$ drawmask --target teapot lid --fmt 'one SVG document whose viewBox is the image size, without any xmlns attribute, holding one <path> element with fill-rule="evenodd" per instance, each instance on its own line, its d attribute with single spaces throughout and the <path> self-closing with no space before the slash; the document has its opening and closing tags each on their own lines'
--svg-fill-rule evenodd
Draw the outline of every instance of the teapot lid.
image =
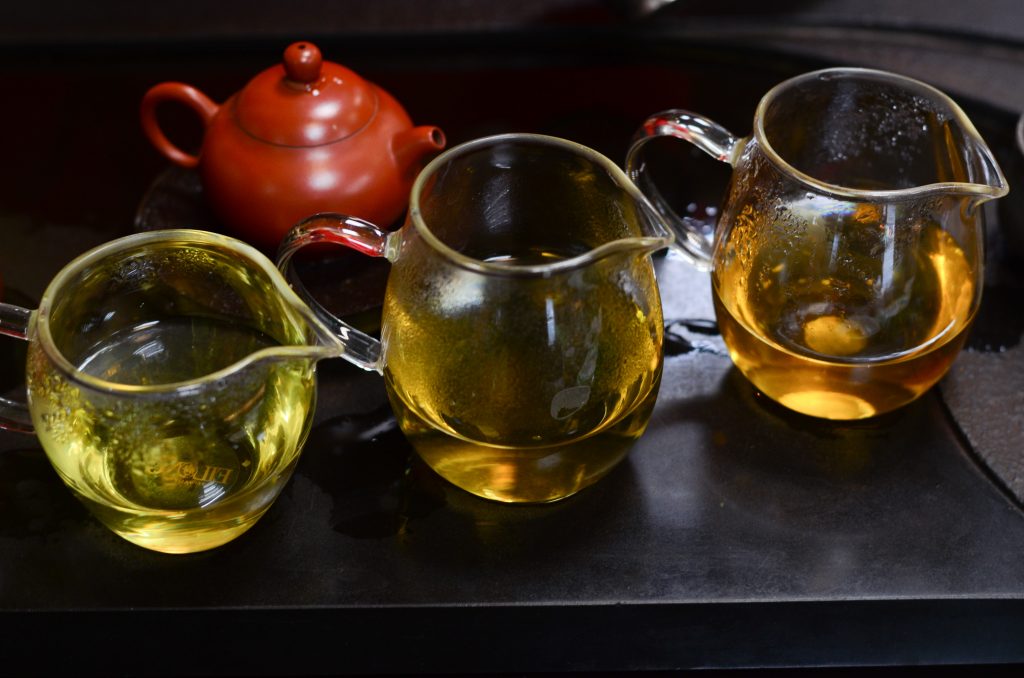
<svg viewBox="0 0 1024 678">
<path fill-rule="evenodd" d="M 309 41 L 295 42 L 285 49 L 282 64 L 271 67 L 254 77 L 236 98 L 234 115 L 239 126 L 250 135 L 268 143 L 290 146 L 314 146 L 332 142 L 358 132 L 375 116 L 378 98 L 372 87 L 354 72 L 338 64 L 322 60 L 320 50 Z"/>
</svg>

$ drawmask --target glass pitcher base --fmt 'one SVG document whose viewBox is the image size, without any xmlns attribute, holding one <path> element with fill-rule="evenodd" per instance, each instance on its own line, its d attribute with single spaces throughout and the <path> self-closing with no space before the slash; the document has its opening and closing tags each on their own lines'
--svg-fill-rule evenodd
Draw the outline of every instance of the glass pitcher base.
<svg viewBox="0 0 1024 678">
<path fill-rule="evenodd" d="M 178 512 L 174 514 L 165 513 L 148 515 L 98 503 L 78 495 L 80 499 L 95 517 L 114 533 L 133 544 L 154 551 L 171 554 L 182 554 L 200 552 L 221 546 L 233 540 L 251 528 L 269 508 L 272 500 L 241 515 L 218 515 L 216 511 Z"/>
<path fill-rule="evenodd" d="M 849 366 L 800 359 L 778 351 L 779 364 L 774 365 L 752 361 L 750 356 L 735 350 L 730 351 L 733 361 L 748 380 L 763 394 L 790 410 L 814 417 L 833 420 L 858 420 L 885 414 L 911 403 L 928 390 L 946 371 L 959 350 L 962 341 L 954 341 L 939 349 L 910 360 L 885 364 Z"/>
<path fill-rule="evenodd" d="M 867 418 L 880 413 L 872 403 L 856 396 L 843 393 L 824 391 L 809 390 L 786 393 L 778 397 L 778 402 L 789 409 L 805 414 L 822 418 L 841 420 L 851 420 Z"/>
<path fill-rule="evenodd" d="M 542 447 L 499 447 L 458 438 L 435 427 L 404 405 L 398 397 L 392 399 L 400 427 L 422 460 L 442 477 L 459 488 L 484 499 L 506 503 L 528 504 L 549 503 L 566 499 L 601 479 L 625 458 L 636 441 L 644 432 L 656 399 L 657 389 L 652 389 L 651 394 L 617 422 L 599 433 L 564 443 Z"/>
<path fill-rule="evenodd" d="M 421 438 L 412 441 L 420 457 L 438 474 L 457 487 L 479 497 L 497 502 L 532 504 L 556 502 L 567 498 L 600 480 L 627 455 L 634 440 L 597 435 L 585 444 L 577 443 L 551 450 L 538 451 L 487 447 L 438 434 L 432 441 Z"/>
</svg>

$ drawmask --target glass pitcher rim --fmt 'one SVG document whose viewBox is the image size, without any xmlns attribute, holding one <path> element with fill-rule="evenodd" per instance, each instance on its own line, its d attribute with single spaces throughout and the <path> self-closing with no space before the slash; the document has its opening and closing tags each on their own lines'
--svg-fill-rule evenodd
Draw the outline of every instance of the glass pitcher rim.
<svg viewBox="0 0 1024 678">
<path fill-rule="evenodd" d="M 753 136 L 767 157 L 784 173 L 813 188 L 816 192 L 841 198 L 868 201 L 907 199 L 938 193 L 950 193 L 992 199 L 1003 197 L 1009 192 L 1008 183 L 991 150 L 961 107 L 948 95 L 935 87 L 915 78 L 884 70 L 859 67 L 831 67 L 800 74 L 780 82 L 767 91 L 760 100 L 755 111 Z M 867 76 L 904 84 L 920 89 L 945 106 L 952 113 L 967 135 L 981 146 L 994 170 L 998 185 L 969 182 L 935 182 L 907 188 L 878 190 L 856 189 L 823 181 L 797 169 L 782 157 L 767 140 L 764 128 L 764 119 L 768 106 L 786 90 L 804 82 L 818 78 L 827 74 L 831 74 L 850 77 Z"/>
<path fill-rule="evenodd" d="M 457 145 L 443 152 L 426 165 L 414 182 L 410 195 L 409 220 L 427 244 L 435 251 L 460 268 L 483 274 L 507 277 L 545 277 L 584 267 L 613 253 L 632 250 L 652 251 L 669 246 L 674 240 L 673 232 L 639 189 L 628 177 L 622 169 L 603 154 L 587 146 L 564 138 L 541 134 L 512 132 L 481 137 Z M 614 180 L 636 203 L 656 233 L 651 235 L 621 238 L 609 241 L 578 255 L 548 263 L 524 265 L 480 260 L 459 252 L 442 241 L 427 225 L 419 205 L 426 182 L 453 159 L 484 147 L 517 141 L 526 141 L 567 150 L 584 157 L 604 169 Z"/>
<path fill-rule="evenodd" d="M 317 321 L 304 311 L 305 304 L 291 288 L 280 272 L 264 254 L 249 244 L 228 236 L 196 229 L 167 229 L 136 233 L 105 242 L 79 255 L 66 264 L 49 282 L 33 315 L 32 326 L 37 341 L 48 358 L 59 367 L 65 377 L 89 389 L 114 395 L 153 396 L 181 395 L 199 391 L 205 386 L 229 377 L 264 359 L 292 358 L 309 359 L 320 353 L 331 354 L 329 348 L 316 345 L 284 345 L 267 347 L 256 351 L 222 368 L 192 379 L 158 384 L 143 385 L 114 382 L 83 372 L 70 361 L 56 345 L 50 332 L 49 319 L 54 300 L 73 275 L 114 254 L 152 242 L 179 240 L 223 246 L 251 262 L 268 274 L 275 287 L 287 304 L 298 311 L 309 324 L 320 334 Z"/>
</svg>

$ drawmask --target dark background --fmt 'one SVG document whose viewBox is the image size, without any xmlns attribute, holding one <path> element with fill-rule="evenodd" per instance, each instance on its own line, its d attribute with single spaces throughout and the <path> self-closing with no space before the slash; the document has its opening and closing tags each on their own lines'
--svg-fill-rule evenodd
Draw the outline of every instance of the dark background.
<svg viewBox="0 0 1024 678">
<path fill-rule="evenodd" d="M 827 426 L 788 414 L 760 397 L 730 366 L 718 337 L 692 330 L 687 321 L 711 318 L 706 278 L 671 256 L 657 260 L 672 341 L 653 425 L 625 464 L 591 490 L 551 507 L 499 507 L 450 488 L 417 463 L 393 423 L 379 379 L 338 361 L 321 365 L 318 419 L 295 476 L 283 496 L 253 530 L 220 550 L 180 558 L 148 553 L 108 533 L 67 494 L 33 438 L 0 433 L 0 645 L 6 666 L 82 674 L 297 674 L 588 670 L 998 664 L 1024 662 L 1024 513 L 1007 484 L 982 463 L 938 390 L 890 417 L 862 424 Z M 138 130 L 137 103 L 148 87 L 163 80 L 189 81 L 220 102 L 277 59 L 286 44 L 302 38 L 397 95 L 419 124 L 439 124 L 453 143 L 512 129 L 544 132 L 581 140 L 620 162 L 632 132 L 647 114 L 667 107 L 692 107 L 745 135 L 759 95 L 782 78 L 829 64 L 886 68 L 929 81 L 961 101 L 1000 159 L 1014 189 L 997 214 L 998 266 L 1013 269 L 1020 257 L 1018 186 L 1024 181 L 1012 130 L 1024 103 L 1024 6 L 1019 2 L 699 2 L 416 0 L 260 2 L 61 2 L 5 3 L 0 11 L 0 266 L 5 300 L 32 307 L 49 279 L 72 257 L 105 240 L 137 230 L 136 211 L 168 167 Z M 1018 347 L 1019 290 L 1011 288 L 987 325 L 1002 346 Z M 677 179 L 712 206 L 728 172 L 710 162 Z M 0 340 L 0 392 L 18 393 L 24 346 Z M 187 116 L 166 112 L 179 134 L 196 144 L 199 133 Z M 990 411 L 995 427 L 1012 418 L 996 407 Z"/>
</svg>

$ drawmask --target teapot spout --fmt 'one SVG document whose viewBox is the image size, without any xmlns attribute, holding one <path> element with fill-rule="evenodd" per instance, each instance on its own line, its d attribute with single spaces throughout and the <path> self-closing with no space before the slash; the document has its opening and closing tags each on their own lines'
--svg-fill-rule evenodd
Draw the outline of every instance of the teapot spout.
<svg viewBox="0 0 1024 678">
<path fill-rule="evenodd" d="M 424 159 L 443 150 L 447 140 L 441 129 L 435 126 L 419 126 L 404 130 L 396 134 L 392 141 L 392 151 L 396 159 L 397 166 L 406 172 L 413 174 L 417 173 L 424 163 Z"/>
</svg>

